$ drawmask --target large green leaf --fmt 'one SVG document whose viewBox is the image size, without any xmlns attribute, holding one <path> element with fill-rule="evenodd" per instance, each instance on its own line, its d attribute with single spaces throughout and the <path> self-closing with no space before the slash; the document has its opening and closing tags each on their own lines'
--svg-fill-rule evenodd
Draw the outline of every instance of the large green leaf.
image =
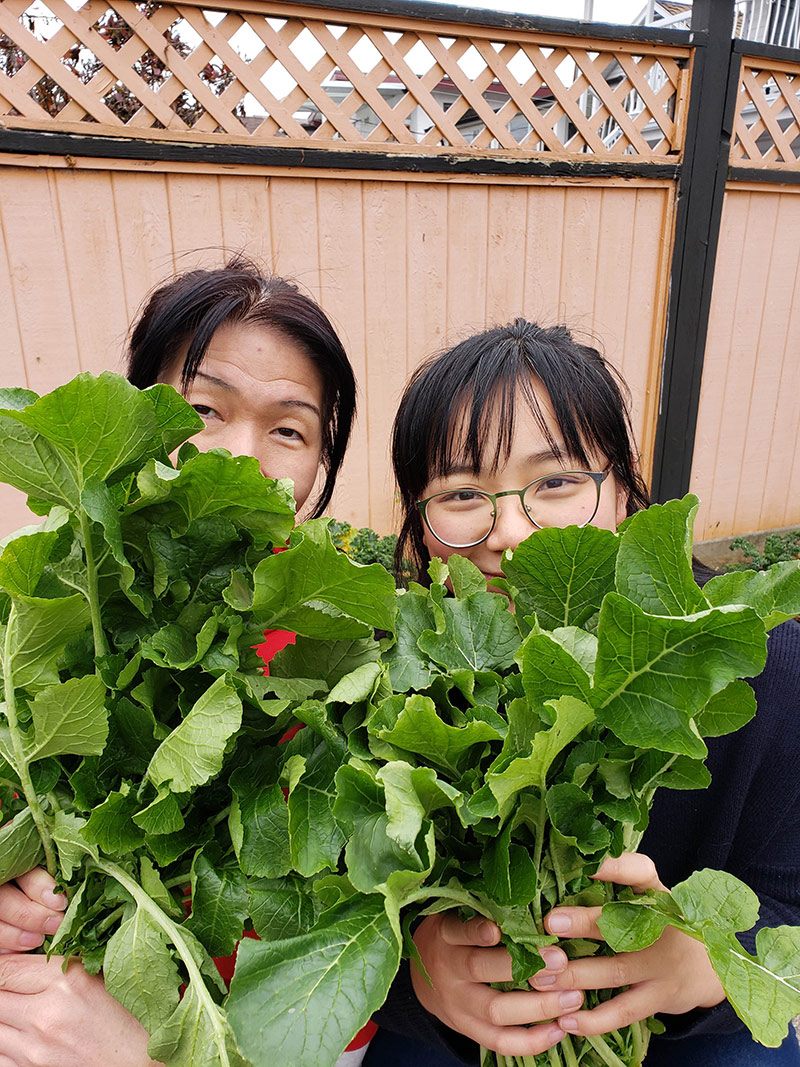
<svg viewBox="0 0 800 1067">
<path fill-rule="evenodd" d="M 153 406 L 140 391 L 118 375 L 105 372 L 98 379 L 85 372 L 20 411 L 4 411 L 0 417 L 0 474 L 12 484 L 42 499 L 77 507 L 81 488 L 91 475 L 103 480 L 137 468 L 150 456 L 160 453 L 163 446 Z M 16 434 L 10 425 L 17 423 Z"/>
<path fill-rule="evenodd" d="M 151 1034 L 167 1021 L 178 1005 L 181 979 L 162 930 L 146 910 L 137 908 L 134 914 L 123 922 L 108 943 L 103 966 L 103 977 L 106 988 L 145 1028 Z"/>
<path fill-rule="evenodd" d="M 535 614 L 544 629 L 569 626 L 582 626 L 599 608 L 604 594 L 614 587 L 615 559 L 619 541 L 614 533 L 594 527 L 538 530 L 504 557 L 503 572 L 519 591 L 515 601 L 516 611 L 523 615 Z"/>
<path fill-rule="evenodd" d="M 226 594 L 233 607 L 250 606 L 270 627 L 294 631 L 310 636 L 336 639 L 367 636 L 370 628 L 393 630 L 395 606 L 394 581 L 380 564 L 364 566 L 354 563 L 336 549 L 329 534 L 326 520 L 313 520 L 304 524 L 292 533 L 290 549 L 261 561 L 255 569 L 252 603 L 244 603 Z"/>
<path fill-rule="evenodd" d="M 329 867 L 335 870 L 345 837 L 333 814 L 335 796 L 334 779 L 345 753 L 331 748 L 324 742 L 319 742 L 308 755 L 302 775 L 289 783 L 288 807 L 291 863 L 299 873 L 309 876 Z"/>
<path fill-rule="evenodd" d="M 42 841 L 30 809 L 25 809 L 0 829 L 0 884 L 4 884 L 35 867 L 43 855 Z"/>
<path fill-rule="evenodd" d="M 738 730 L 753 718 L 756 712 L 756 703 L 754 691 L 745 681 L 736 680 L 731 682 L 722 690 L 711 697 L 696 718 L 698 729 L 702 737 L 715 737 L 724 735 Z"/>
<path fill-rule="evenodd" d="M 79 593 L 65 598 L 47 599 L 32 597 L 17 597 L 9 619 L 6 640 L 7 655 L 4 659 L 4 671 L 7 677 L 12 671 L 15 686 L 33 693 L 59 683 L 58 663 L 68 643 L 90 625 L 90 613 L 88 603 Z"/>
<path fill-rule="evenodd" d="M 315 923 L 320 910 L 320 906 L 313 892 L 313 884 L 295 873 L 279 878 L 255 878 L 248 881 L 248 888 L 250 913 L 255 931 L 262 940 L 270 941 L 294 937 L 307 932 Z"/>
<path fill-rule="evenodd" d="M 520 643 L 520 634 L 505 598 L 493 593 L 482 592 L 473 594 L 463 600 L 447 599 L 443 601 L 444 627 L 442 632 L 426 631 L 419 636 L 418 646 L 431 660 L 448 670 L 463 668 L 477 671 L 509 668 Z"/>
<path fill-rule="evenodd" d="M 766 1046 L 777 1047 L 786 1039 L 793 1017 L 800 1013 L 800 927 L 782 927 L 761 929 L 756 936 L 756 956 L 747 953 L 732 934 L 707 933 L 705 941 L 711 961 L 725 989 L 727 998 L 756 1039 Z"/>
<path fill-rule="evenodd" d="M 149 464 L 138 475 L 140 498 L 136 508 L 147 508 L 148 518 L 157 521 L 177 534 L 184 534 L 195 522 L 208 517 L 223 517 L 250 531 L 259 546 L 285 543 L 294 522 L 294 503 L 289 482 L 268 480 L 261 473 L 258 461 L 252 457 L 233 457 L 225 449 L 214 449 L 191 457 L 178 471 L 157 461 Z"/>
<path fill-rule="evenodd" d="M 207 991 L 198 989 L 198 982 L 190 983 L 177 1007 L 169 1018 L 152 1036 L 148 1048 L 149 1055 L 165 1067 L 197 1067 L 201 1064 L 205 1067 L 250 1067 L 238 1051 L 236 1041 L 222 1010 L 210 1001 Z"/>
<path fill-rule="evenodd" d="M 28 532 L 20 531 L 5 542 L 0 558 L 0 585 L 12 596 L 33 596 L 46 566 L 67 522 L 68 513 L 58 506 L 40 528 L 28 527 Z"/>
<path fill-rule="evenodd" d="M 681 500 L 675 500 L 640 511 L 629 519 L 621 535 L 616 564 L 616 590 L 650 614 L 661 615 L 689 615 L 706 608 L 706 601 L 694 579 L 691 566 L 694 520 L 699 504 L 696 497 L 688 495 Z"/>
<path fill-rule="evenodd" d="M 289 811 L 283 791 L 278 782 L 277 752 L 267 752 L 262 759 L 256 759 L 253 764 L 237 770 L 231 778 L 232 800 L 229 821 L 231 836 L 242 871 L 247 875 L 274 878 L 287 874 L 292 869 L 289 845 Z"/>
<path fill-rule="evenodd" d="M 542 791 L 545 786 L 548 772 L 556 756 L 580 734 L 594 719 L 594 712 L 585 703 L 570 696 L 565 696 L 552 703 L 556 716 L 555 721 L 550 729 L 536 733 L 532 740 L 529 755 L 521 756 L 513 760 L 500 772 L 489 772 L 486 776 L 486 781 L 499 806 L 501 813 L 507 812 L 513 799 L 524 789 L 532 787 Z"/>
<path fill-rule="evenodd" d="M 232 953 L 236 944 L 240 940 L 248 914 L 248 896 L 246 879 L 234 858 L 220 859 L 213 846 L 195 855 L 192 867 L 191 887 L 192 909 L 185 926 L 192 931 L 212 957 L 226 957 Z"/>
<path fill-rule="evenodd" d="M 157 383 L 141 391 L 144 397 L 151 402 L 162 441 L 164 452 L 168 454 L 205 427 L 205 422 L 189 403 L 172 387 L 162 383 Z"/>
<path fill-rule="evenodd" d="M 705 755 L 706 749 L 691 720 L 711 697 L 737 677 L 756 676 L 763 668 L 767 650 L 763 626 L 753 610 L 735 608 L 706 611 L 685 619 L 649 615 L 617 593 L 606 596 L 600 616 L 593 699 L 598 719 L 627 744 L 697 757 Z"/>
<path fill-rule="evenodd" d="M 430 683 L 435 673 L 428 657 L 420 650 L 419 639 L 424 632 L 435 630 L 436 622 L 430 596 L 427 591 L 414 592 L 410 590 L 397 598 L 396 634 L 395 644 L 383 657 L 388 666 L 393 687 L 397 692 L 406 692 L 412 689 L 425 689 Z"/>
<path fill-rule="evenodd" d="M 526 697 L 532 707 L 539 707 L 547 701 L 568 695 L 585 702 L 590 700 L 591 681 L 585 670 L 566 648 L 550 634 L 533 632 L 525 640 L 516 657 L 521 669 L 522 679 Z"/>
<path fill-rule="evenodd" d="M 236 970 L 227 1004 L 228 1016 L 241 1050 L 256 1067 L 274 1067 L 276 1062 L 299 1067 L 331 1067 L 353 1036 L 383 1002 L 399 965 L 400 946 L 380 895 L 354 896 L 327 911 L 311 931 L 295 938 L 270 942 L 244 941 L 239 949 Z"/>
<path fill-rule="evenodd" d="M 153 755 L 147 770 L 147 777 L 157 787 L 168 782 L 175 793 L 187 792 L 204 783 L 219 773 L 226 747 L 231 737 L 240 728 L 242 716 L 242 702 L 226 677 L 222 676 L 198 699 L 187 716 L 162 743 Z"/>
<path fill-rule="evenodd" d="M 30 762 L 46 757 L 65 754 L 78 755 L 98 755 L 103 751 L 108 734 L 108 715 L 105 705 L 106 688 L 96 674 L 79 678 L 74 678 L 38 693 L 30 705 L 35 735 L 28 743 L 26 755 Z"/>
<path fill-rule="evenodd" d="M 750 606 L 762 617 L 768 630 L 800 613 L 800 561 L 789 561 L 773 565 L 768 570 L 759 572 L 749 571 L 732 572 L 712 578 L 704 587 L 703 592 L 710 605 L 738 603 Z"/>
<path fill-rule="evenodd" d="M 495 728 L 485 722 L 473 721 L 458 727 L 448 725 L 438 714 L 434 702 L 428 697 L 417 695 L 408 698 L 394 725 L 390 729 L 377 729 L 376 734 L 379 738 L 404 751 L 423 755 L 434 764 L 457 776 L 476 745 L 483 745 L 499 737 Z"/>
</svg>

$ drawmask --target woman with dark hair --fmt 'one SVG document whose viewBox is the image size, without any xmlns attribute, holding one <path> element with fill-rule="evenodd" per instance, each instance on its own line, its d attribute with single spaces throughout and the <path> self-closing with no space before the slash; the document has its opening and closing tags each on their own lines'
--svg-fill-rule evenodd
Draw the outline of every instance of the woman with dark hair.
<svg viewBox="0 0 800 1067">
<path fill-rule="evenodd" d="M 129 333 L 128 379 L 141 389 L 161 381 L 179 389 L 207 424 L 194 441 L 202 449 L 222 446 L 236 455 L 255 455 L 265 476 L 292 479 L 298 512 L 310 498 L 321 469 L 325 473 L 322 487 L 311 507 L 310 517 L 319 516 L 328 504 L 347 446 L 355 411 L 356 386 L 352 368 L 337 333 L 322 309 L 287 280 L 262 274 L 254 264 L 239 256 L 220 269 L 188 271 L 154 290 Z M 0 1042 L 1 1067 L 110 1067 L 154 1067 L 146 1052 L 148 1036 L 139 1022 L 105 991 L 101 977 L 89 975 L 75 960 L 63 975 L 59 961 L 37 956 L 7 958 L 0 977 L 0 1037 L 10 1025 L 14 1033 L 13 1048 Z M 66 901 L 47 872 L 39 868 L 0 888 L 0 953 L 19 953 L 37 947 L 59 927 Z M 272 630 L 258 650 L 266 662 L 295 635 Z M 229 980 L 233 970 L 233 959 L 217 961 L 220 970 Z M 362 1048 L 373 1028 L 353 1045 Z"/>
<path fill-rule="evenodd" d="M 220 269 L 190 271 L 159 287 L 151 295 L 130 332 L 127 377 L 141 389 L 160 381 L 176 386 L 207 422 L 199 447 L 225 447 L 234 454 L 255 455 L 266 475 L 293 478 L 298 511 L 308 498 L 321 465 L 325 480 L 309 517 L 318 517 L 329 503 L 349 439 L 356 406 L 356 384 L 350 362 L 332 324 L 318 304 L 285 279 L 263 275 L 254 264 L 239 256 Z"/>
<path fill-rule="evenodd" d="M 563 327 L 545 329 L 520 319 L 470 338 L 419 368 L 406 388 L 393 428 L 393 461 L 403 512 L 397 560 L 410 559 L 422 583 L 431 557 L 468 556 L 490 582 L 502 573 L 503 553 L 543 526 L 594 525 L 613 530 L 630 513 L 648 504 L 647 491 L 639 473 L 623 384 L 597 350 L 577 343 Z M 544 1053 L 569 1033 L 591 1036 L 608 1032 L 656 1013 L 664 1013 L 665 1036 L 652 1038 L 646 1067 L 752 1067 L 800 1063 L 800 1046 L 792 1033 L 778 1050 L 755 1044 L 727 1002 L 702 945 L 671 927 L 645 951 L 571 960 L 555 945 L 543 950 L 547 966 L 531 980 L 531 991 L 501 991 L 494 986 L 511 980 L 511 961 L 495 925 L 481 917 L 462 923 L 455 911 L 427 917 L 413 935 L 430 982 L 415 963 L 405 964 L 378 1019 L 380 1026 L 364 1067 L 452 1067 L 478 1064 L 478 1043 L 514 1058 Z M 736 733 L 708 740 L 711 786 L 702 792 L 659 789 L 640 853 L 606 860 L 597 877 L 639 889 L 670 886 L 704 865 L 728 870 L 748 883 L 761 897 L 760 925 L 799 924 L 800 912 L 800 742 L 797 729 L 797 696 L 800 691 L 800 626 L 794 620 L 771 631 L 766 669 L 752 684 L 760 707 L 754 720 Z M 599 940 L 597 909 L 560 907 L 544 920 L 550 934 Z M 585 989 L 616 989 L 615 995 L 591 1010 L 580 1010 Z"/>
</svg>

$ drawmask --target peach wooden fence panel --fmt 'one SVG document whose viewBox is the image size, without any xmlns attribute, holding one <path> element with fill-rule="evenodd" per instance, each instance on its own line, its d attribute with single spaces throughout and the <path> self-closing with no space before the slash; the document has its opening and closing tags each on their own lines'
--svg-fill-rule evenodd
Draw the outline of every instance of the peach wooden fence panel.
<svg viewBox="0 0 800 1067">
<path fill-rule="evenodd" d="M 331 512 L 340 517 L 387 532 L 394 525 L 387 445 L 392 417 L 403 383 L 421 358 L 475 329 L 522 314 L 546 323 L 565 321 L 585 336 L 598 338 L 631 385 L 637 431 L 647 461 L 655 423 L 671 226 L 672 188 L 670 182 L 612 179 L 577 180 L 470 178 L 443 180 L 398 174 L 380 181 L 358 173 L 244 170 L 220 175 L 218 167 L 111 163 L 106 160 L 33 159 L 4 156 L 0 166 L 0 320 L 3 324 L 0 385 L 19 384 L 44 392 L 83 370 L 120 369 L 127 326 L 149 288 L 175 271 L 221 261 L 223 248 L 248 251 L 281 274 L 293 276 L 322 303 L 340 330 L 355 366 L 360 388 L 359 424 Z M 0 494 L 0 536 L 27 520 L 20 496 L 4 488 Z"/>
<path fill-rule="evenodd" d="M 691 487 L 703 500 L 697 530 L 699 537 L 712 538 L 795 525 L 800 521 L 800 243 L 800 185 L 770 185 L 729 185 L 726 193 L 701 394 Z"/>
</svg>

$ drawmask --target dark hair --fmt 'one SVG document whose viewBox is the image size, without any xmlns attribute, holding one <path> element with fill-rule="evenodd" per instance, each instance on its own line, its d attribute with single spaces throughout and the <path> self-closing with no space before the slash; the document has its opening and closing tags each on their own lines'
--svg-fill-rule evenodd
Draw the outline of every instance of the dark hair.
<svg viewBox="0 0 800 1067">
<path fill-rule="evenodd" d="M 617 481 L 628 494 L 628 515 L 649 504 L 647 488 L 638 471 L 625 383 L 595 348 L 577 343 L 565 327 L 542 328 L 519 317 L 511 324 L 474 335 L 419 367 L 404 390 L 392 432 L 392 459 L 403 514 L 395 561 L 399 574 L 406 558 L 423 582 L 429 555 L 423 541 L 423 524 L 416 504 L 429 482 L 455 466 L 465 465 L 478 473 L 488 447 L 494 449 L 488 458 L 492 471 L 508 459 L 513 439 L 517 396 L 522 396 L 551 447 L 556 447 L 533 388 L 534 379 L 540 381 L 548 393 L 568 457 L 589 468 L 588 450 L 605 454 Z M 495 440 L 487 440 L 496 415 L 499 431 Z"/>
<path fill-rule="evenodd" d="M 180 376 L 184 393 L 191 385 L 216 331 L 225 323 L 262 325 L 277 331 L 303 347 L 321 375 L 323 383 L 324 407 L 322 414 L 322 463 L 327 475 L 311 516 L 318 517 L 329 503 L 348 443 L 355 413 L 356 387 L 351 364 L 332 324 L 318 304 L 286 279 L 263 274 L 253 262 L 238 256 L 221 268 L 187 272 L 153 290 L 131 329 L 128 350 L 128 379 L 140 389 L 154 384 L 172 366 L 181 347 L 189 343 Z"/>
</svg>

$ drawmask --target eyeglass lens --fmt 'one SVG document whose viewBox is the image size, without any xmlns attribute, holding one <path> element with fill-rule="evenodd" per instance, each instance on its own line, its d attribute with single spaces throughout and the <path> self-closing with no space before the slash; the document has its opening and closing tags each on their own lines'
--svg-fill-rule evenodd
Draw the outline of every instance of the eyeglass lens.
<svg viewBox="0 0 800 1067">
<path fill-rule="evenodd" d="M 559 473 L 538 480 L 527 487 L 523 496 L 523 505 L 529 519 L 538 527 L 565 527 L 571 525 L 585 525 L 593 519 L 598 503 L 598 486 L 593 478 L 582 472 Z M 477 543 L 488 536 L 493 526 L 495 510 L 492 498 L 481 491 L 463 488 L 438 494 L 430 499 L 426 505 L 425 516 L 430 530 L 438 540 L 453 547 L 464 547 Z"/>
</svg>

